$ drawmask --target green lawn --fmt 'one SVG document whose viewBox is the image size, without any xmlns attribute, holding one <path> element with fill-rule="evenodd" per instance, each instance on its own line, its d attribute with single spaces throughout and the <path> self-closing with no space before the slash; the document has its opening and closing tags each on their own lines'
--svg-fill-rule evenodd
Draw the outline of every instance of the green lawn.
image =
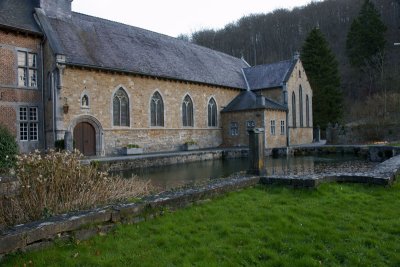
<svg viewBox="0 0 400 267">
<path fill-rule="evenodd" d="M 314 190 L 279 187 L 268 188 L 260 186 L 229 194 L 205 203 L 188 208 L 136 225 L 121 226 L 113 233 L 82 242 L 60 243 L 47 250 L 26 254 L 17 254 L 6 258 L 2 264 L 6 266 L 51 266 L 244 266 L 252 265 L 271 266 L 400 266 L 400 184 L 396 183 L 392 188 L 375 186 L 348 184 L 325 184 Z"/>
</svg>

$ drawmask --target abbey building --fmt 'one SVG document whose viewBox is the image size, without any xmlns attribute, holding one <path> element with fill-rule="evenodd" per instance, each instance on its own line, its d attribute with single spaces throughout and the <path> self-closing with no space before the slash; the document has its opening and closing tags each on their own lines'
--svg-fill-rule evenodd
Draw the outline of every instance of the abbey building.
<svg viewBox="0 0 400 267">
<path fill-rule="evenodd" d="M 266 148 L 312 143 L 312 92 L 300 59 L 296 56 L 289 60 L 267 65 L 249 66 L 244 60 L 181 40 L 146 30 L 70 11 L 72 0 L 1 0 L 0 8 L 0 124 L 5 125 L 16 136 L 21 152 L 54 147 L 56 141 L 64 140 L 66 148 L 76 147 L 87 156 L 120 154 L 127 145 L 137 144 L 146 152 L 181 150 L 185 142 L 196 142 L 199 148 L 247 146 L 248 142 L 247 129 L 253 127 L 265 129 Z"/>
</svg>

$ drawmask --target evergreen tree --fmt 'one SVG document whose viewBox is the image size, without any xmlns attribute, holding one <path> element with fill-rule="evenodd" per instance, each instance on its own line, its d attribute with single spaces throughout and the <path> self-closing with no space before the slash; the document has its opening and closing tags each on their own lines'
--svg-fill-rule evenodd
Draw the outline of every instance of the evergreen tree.
<svg viewBox="0 0 400 267">
<path fill-rule="evenodd" d="M 337 122 L 341 120 L 343 112 L 343 98 L 340 89 L 340 78 L 338 68 L 338 63 L 322 33 L 318 28 L 314 28 L 309 34 L 303 45 L 301 58 L 309 80 L 313 93 L 313 111 L 314 125 L 318 125 L 324 130 L 329 122 Z"/>
<path fill-rule="evenodd" d="M 377 57 L 382 57 L 386 41 L 385 40 L 385 33 L 387 28 L 381 20 L 380 15 L 375 8 L 373 4 L 370 0 L 365 0 L 358 16 L 353 21 L 347 36 L 346 48 L 349 60 L 352 66 L 361 70 L 364 67 L 371 67 L 375 68 L 379 67 L 379 63 L 377 61 Z"/>
</svg>

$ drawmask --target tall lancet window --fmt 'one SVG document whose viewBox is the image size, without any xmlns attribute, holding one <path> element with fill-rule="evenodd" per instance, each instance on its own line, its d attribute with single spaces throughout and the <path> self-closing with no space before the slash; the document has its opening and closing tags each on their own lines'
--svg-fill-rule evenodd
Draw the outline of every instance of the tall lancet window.
<svg viewBox="0 0 400 267">
<path fill-rule="evenodd" d="M 296 97 L 294 91 L 292 94 L 292 127 L 296 127 Z"/>
<path fill-rule="evenodd" d="M 182 114 L 183 126 L 188 127 L 192 127 L 194 126 L 193 119 L 193 104 L 192 100 L 189 95 L 186 95 L 182 103 Z"/>
<path fill-rule="evenodd" d="M 151 122 L 151 126 L 164 126 L 164 108 L 163 101 L 161 95 L 157 92 L 155 92 L 151 98 Z"/>
<path fill-rule="evenodd" d="M 208 126 L 211 127 L 217 127 L 217 105 L 215 100 L 213 99 L 215 98 L 211 98 L 209 101 L 208 106 Z"/>
<path fill-rule="evenodd" d="M 123 88 L 119 88 L 115 94 L 113 98 L 113 125 L 116 126 L 129 126 L 130 122 L 129 107 L 129 99 L 127 94 Z"/>
<path fill-rule="evenodd" d="M 300 122 L 300 127 L 303 127 L 303 99 L 302 88 L 300 84 L 299 91 L 299 106 Z"/>
</svg>

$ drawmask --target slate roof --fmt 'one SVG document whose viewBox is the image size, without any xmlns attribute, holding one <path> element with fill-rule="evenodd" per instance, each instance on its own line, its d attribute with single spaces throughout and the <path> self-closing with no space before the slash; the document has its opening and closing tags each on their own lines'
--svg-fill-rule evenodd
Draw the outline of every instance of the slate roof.
<svg viewBox="0 0 400 267">
<path fill-rule="evenodd" d="M 35 20 L 33 16 L 34 9 L 38 4 L 37 0 L 0 0 L 0 27 L 2 26 L 4 27 L 21 30 L 22 31 L 31 33 L 41 35 L 41 31 Z"/>
<path fill-rule="evenodd" d="M 252 67 L 245 68 L 243 71 L 246 77 L 248 83 L 251 90 L 267 89 L 270 88 L 281 87 L 289 78 L 297 61 L 295 58 L 290 60 L 282 61 L 277 63 L 260 65 Z"/>
<path fill-rule="evenodd" d="M 124 71 L 152 76 L 161 77 L 243 89 L 247 88 L 242 72 L 242 68 L 249 67 L 244 61 L 238 58 L 184 41 L 161 34 L 135 27 L 95 17 L 73 12 L 71 18 L 50 18 L 38 9 L 37 11 L 39 19 L 55 53 L 66 55 L 67 64 Z"/>
<path fill-rule="evenodd" d="M 279 110 L 286 111 L 287 109 L 286 107 L 278 103 L 267 98 L 262 96 L 265 100 L 265 104 L 263 105 L 262 105 L 256 101 L 257 96 L 254 92 L 250 91 L 245 91 L 240 94 L 227 105 L 222 111 L 223 112 L 230 112 L 248 110 L 262 109 L 266 109 Z"/>
</svg>

